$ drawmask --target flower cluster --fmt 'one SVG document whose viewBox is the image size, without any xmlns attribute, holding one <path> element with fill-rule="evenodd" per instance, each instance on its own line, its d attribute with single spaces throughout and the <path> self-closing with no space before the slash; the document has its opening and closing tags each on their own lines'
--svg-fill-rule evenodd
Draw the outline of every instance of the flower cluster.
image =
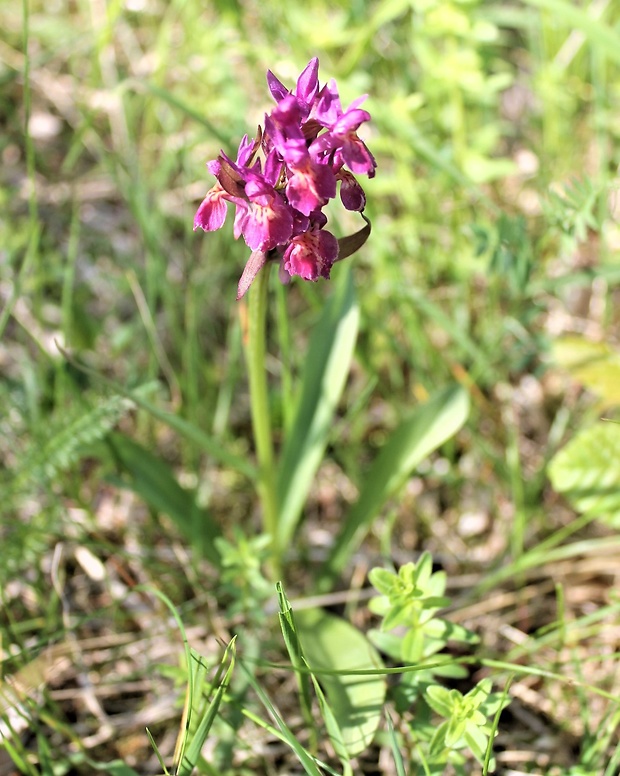
<svg viewBox="0 0 620 776">
<path fill-rule="evenodd" d="M 347 110 L 343 110 L 335 82 L 318 87 L 318 58 L 313 58 L 300 75 L 293 92 L 289 91 L 270 70 L 267 74 L 268 87 L 276 103 L 254 139 L 242 138 L 235 162 L 223 152 L 206 166 L 217 179 L 195 214 L 194 228 L 212 232 L 224 225 L 228 202 L 235 205 L 234 238 L 242 236 L 252 252 L 239 284 L 238 299 L 242 296 L 264 264 L 271 259 L 280 259 L 280 278 L 287 283 L 295 274 L 313 282 L 320 277 L 329 278 L 333 263 L 351 254 L 364 242 L 370 231 L 370 222 L 357 234 L 340 241 L 326 228 L 327 217 L 322 210 L 329 200 L 335 198 L 339 182 L 340 199 L 347 210 L 363 212 L 366 202 L 365 193 L 353 174 L 375 175 L 376 161 L 357 133 L 359 126 L 370 119 L 370 114 L 359 107 L 367 96 L 356 99 Z"/>
</svg>

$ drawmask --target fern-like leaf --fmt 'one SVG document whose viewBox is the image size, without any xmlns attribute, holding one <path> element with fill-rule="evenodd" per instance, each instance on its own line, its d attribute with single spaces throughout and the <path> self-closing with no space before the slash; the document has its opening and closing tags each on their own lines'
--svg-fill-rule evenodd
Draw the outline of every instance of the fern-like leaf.
<svg viewBox="0 0 620 776">
<path fill-rule="evenodd" d="M 18 467 L 12 473 L 9 490 L 17 494 L 29 485 L 45 486 L 52 482 L 61 472 L 66 471 L 80 459 L 86 447 L 104 438 L 117 424 L 122 417 L 134 407 L 134 402 L 122 396 L 113 395 L 97 401 L 94 407 L 86 408 L 82 405 L 60 418 L 53 417 L 43 439 L 39 436 L 30 443 L 20 456 Z"/>
</svg>

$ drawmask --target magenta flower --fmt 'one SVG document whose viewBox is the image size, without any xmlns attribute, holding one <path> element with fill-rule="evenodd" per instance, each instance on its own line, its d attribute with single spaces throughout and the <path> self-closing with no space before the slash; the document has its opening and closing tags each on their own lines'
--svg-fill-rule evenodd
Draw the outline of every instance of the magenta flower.
<svg viewBox="0 0 620 776">
<path fill-rule="evenodd" d="M 194 218 L 194 231 L 199 227 L 206 231 L 214 231 L 222 227 L 225 221 L 227 210 L 226 201 L 229 197 L 219 183 L 216 183 L 208 192 L 198 209 Z"/>
<path fill-rule="evenodd" d="M 315 209 L 324 205 L 336 195 L 336 178 L 331 166 L 315 161 L 308 152 L 307 141 L 301 128 L 300 119 L 302 112 L 295 97 L 287 95 L 265 120 L 265 127 L 270 139 L 286 166 L 287 172 L 286 196 L 291 206 L 303 214 L 308 215 Z"/>
<path fill-rule="evenodd" d="M 245 165 L 249 162 L 256 149 L 255 142 L 246 135 L 242 138 L 238 150 L 236 166 L 223 154 L 223 160 L 218 158 L 207 163 L 207 168 L 219 180 L 209 191 L 197 211 L 194 220 L 194 231 L 199 227 L 206 231 L 215 231 L 223 226 L 227 212 L 226 201 L 234 202 L 239 207 L 243 206 L 244 188 L 240 188 L 232 190 L 233 182 L 230 175 L 222 170 L 222 160 L 229 167 L 238 169 L 237 164 Z M 223 185 L 219 182 L 221 176 L 227 183 Z"/>
<path fill-rule="evenodd" d="M 280 193 L 257 177 L 247 183 L 246 190 L 249 200 L 245 210 L 241 209 L 238 221 L 238 227 L 248 246 L 253 250 L 269 251 L 280 245 L 284 245 L 292 235 L 293 227 L 293 218 L 291 210 Z"/>
<path fill-rule="evenodd" d="M 320 276 L 329 280 L 331 268 L 338 255 L 338 241 L 329 231 L 317 228 L 305 232 L 298 236 L 292 238 L 285 251 L 282 260 L 283 269 L 291 276 L 297 275 L 306 280 L 316 281 Z"/>
<path fill-rule="evenodd" d="M 319 89 L 318 74 L 318 69 L 319 65 L 318 58 L 314 57 L 302 72 L 298 78 L 294 95 L 304 117 L 307 118 L 312 108 Z M 267 72 L 267 80 L 269 89 L 276 102 L 280 102 L 287 97 L 290 93 L 286 88 L 269 69 Z"/>
<path fill-rule="evenodd" d="M 311 145 L 309 150 L 311 154 L 317 154 L 333 152 L 335 161 L 346 164 L 353 173 L 360 174 L 367 174 L 369 178 L 375 175 L 376 161 L 363 141 L 357 136 L 357 130 L 362 123 L 370 120 L 370 113 L 357 107 L 366 99 L 366 95 L 356 99 L 346 111 L 342 109 L 336 85 L 333 81 L 322 90 L 316 110 L 316 119 L 323 126 L 328 128 L 327 132 L 320 135 Z"/>
<path fill-rule="evenodd" d="M 206 165 L 216 180 L 199 207 L 194 218 L 194 227 L 213 232 L 224 224 L 228 202 L 235 206 L 234 236 L 243 238 L 252 251 L 239 283 L 237 298 L 241 298 L 260 270 L 269 260 L 280 260 L 280 277 L 287 283 L 293 275 L 314 281 L 321 277 L 329 278 L 332 264 L 354 253 L 365 241 L 370 231 L 370 222 L 363 216 L 366 226 L 354 235 L 339 240 L 325 228 L 328 219 L 321 209 L 337 194 L 337 182 L 340 181 L 340 199 L 346 209 L 362 213 L 366 203 L 365 193 L 353 173 L 374 176 L 376 165 L 374 158 L 357 133 L 359 126 L 370 119 L 369 113 L 359 108 L 365 97 L 356 100 L 343 112 L 335 81 L 320 88 L 318 78 L 318 58 L 313 58 L 299 76 L 294 91 L 289 91 L 270 70 L 267 74 L 267 83 L 276 105 L 265 119 L 264 131 L 259 127 L 256 139 L 242 138 L 234 163 L 224 152 Z M 264 161 L 257 155 L 262 151 Z"/>
</svg>

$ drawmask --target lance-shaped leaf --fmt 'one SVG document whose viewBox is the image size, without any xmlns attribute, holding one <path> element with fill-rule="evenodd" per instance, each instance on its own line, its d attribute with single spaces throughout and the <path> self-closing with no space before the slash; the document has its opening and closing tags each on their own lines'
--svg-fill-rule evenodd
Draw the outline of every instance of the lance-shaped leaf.
<svg viewBox="0 0 620 776">
<path fill-rule="evenodd" d="M 363 634 L 345 620 L 319 609 L 296 611 L 296 626 L 308 664 L 325 690 L 329 703 L 330 710 L 337 724 L 342 750 L 352 757 L 362 752 L 371 744 L 382 716 L 386 690 L 385 679 L 381 672 L 385 669 L 378 653 Z M 377 671 L 376 674 L 360 674 L 350 672 L 361 671 Z M 326 670 L 339 673 L 322 673 Z"/>
<path fill-rule="evenodd" d="M 461 386 L 443 389 L 420 407 L 394 431 L 365 476 L 358 501 L 352 507 L 333 546 L 322 575 L 321 589 L 328 588 L 331 580 L 344 566 L 350 556 L 356 549 L 384 504 L 403 484 L 417 465 L 458 431 L 467 419 L 469 411 L 469 395 Z"/>
<path fill-rule="evenodd" d="M 122 434 L 113 432 L 109 435 L 107 441 L 121 477 L 110 477 L 111 481 L 136 493 L 155 511 L 167 514 L 179 529 L 209 561 L 219 566 L 219 554 L 213 542 L 214 538 L 220 534 L 220 529 L 209 512 L 197 505 L 194 492 L 181 487 L 169 466 L 146 448 Z"/>
<path fill-rule="evenodd" d="M 278 499 L 280 506 L 280 543 L 283 547 L 290 541 L 311 485 L 323 455 L 333 424 L 333 417 L 348 374 L 357 335 L 359 320 L 359 310 L 356 302 L 351 274 L 347 273 L 324 309 L 322 317 L 312 334 L 302 380 L 301 395 L 290 433 L 285 441 L 278 481 Z"/>
</svg>

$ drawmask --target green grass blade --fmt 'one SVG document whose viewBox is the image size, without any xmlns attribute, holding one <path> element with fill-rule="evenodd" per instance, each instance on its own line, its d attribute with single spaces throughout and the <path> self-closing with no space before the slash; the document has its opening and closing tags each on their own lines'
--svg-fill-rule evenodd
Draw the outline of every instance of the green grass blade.
<svg viewBox="0 0 620 776">
<path fill-rule="evenodd" d="M 40 772 L 42 776 L 55 776 L 55 771 L 49 744 L 45 737 L 41 734 L 37 734 L 37 744 Z"/>
<path fill-rule="evenodd" d="M 274 721 L 277 727 L 269 725 L 247 709 L 243 709 L 244 715 L 277 737 L 285 743 L 294 751 L 308 776 L 322 776 L 314 758 L 306 750 L 288 727 L 271 702 L 268 696 L 249 669 L 240 660 L 240 665 L 246 674 L 249 683 L 256 693 L 259 699 Z"/>
<path fill-rule="evenodd" d="M 484 758 L 483 767 L 483 776 L 488 776 L 491 768 L 495 769 L 495 762 L 493 759 L 493 748 L 494 740 L 498 730 L 500 717 L 505 707 L 505 703 L 508 699 L 509 689 L 514 677 L 510 675 L 505 684 L 499 705 L 493 719 Z"/>
<path fill-rule="evenodd" d="M 221 441 L 203 432 L 184 419 L 159 407 L 142 396 L 143 386 L 132 390 L 127 388 L 116 382 L 105 377 L 96 370 L 92 369 L 77 361 L 65 350 L 59 347 L 60 351 L 69 363 L 82 372 L 89 375 L 96 381 L 110 388 L 115 393 L 131 400 L 139 407 L 177 432 L 183 437 L 194 444 L 216 460 L 243 474 L 253 481 L 257 478 L 256 469 L 243 457 L 235 455 L 223 446 Z"/>
<path fill-rule="evenodd" d="M 469 356 L 475 364 L 476 376 L 486 377 L 493 372 L 493 363 L 488 354 L 456 319 L 453 313 L 447 312 L 427 294 L 423 293 L 416 289 L 398 289 L 398 293 L 404 298 L 411 300 L 417 309 L 434 324 L 442 328 L 464 355 Z"/>
<path fill-rule="evenodd" d="M 406 773 L 402 756 L 390 714 L 386 711 L 386 719 L 389 739 L 394 759 L 394 763 L 397 776 L 406 776 Z"/>
<path fill-rule="evenodd" d="M 355 550 L 386 500 L 398 490 L 415 467 L 432 452 L 456 433 L 466 421 L 469 411 L 469 396 L 463 387 L 457 386 L 442 390 L 421 406 L 395 430 L 379 454 L 365 477 L 359 498 L 347 516 L 326 563 L 321 582 L 321 588 L 329 587 L 329 580 L 343 568 L 351 554 Z"/>
<path fill-rule="evenodd" d="M 85 757 L 85 761 L 93 770 L 103 772 L 109 776 L 138 776 L 138 772 L 120 760 L 115 760 L 107 763 L 98 762 Z"/>
<path fill-rule="evenodd" d="M 561 21 L 566 27 L 579 29 L 589 38 L 591 43 L 597 47 L 598 51 L 604 53 L 610 60 L 620 64 L 620 35 L 610 26 L 596 19 L 589 11 L 592 5 L 581 7 L 574 3 L 563 0 L 525 0 L 526 4 L 545 10 L 552 14 L 554 20 Z"/>
<path fill-rule="evenodd" d="M 352 772 L 350 764 L 350 760 L 343 734 L 335 715 L 319 683 L 313 674 L 309 674 L 315 689 L 326 731 L 336 754 L 340 760 L 343 767 L 343 776 L 351 776 Z"/>
<path fill-rule="evenodd" d="M 148 727 L 145 730 L 147 736 L 164 775 L 165 776 L 170 776 L 170 773 L 166 767 L 156 742 L 153 736 Z"/>
<path fill-rule="evenodd" d="M 216 460 L 238 471 L 253 480 L 257 477 L 256 470 L 246 459 L 236 455 L 225 448 L 220 441 L 204 433 L 182 418 L 159 408 L 150 402 L 134 395 L 130 390 L 124 393 L 134 400 L 136 404 L 151 415 L 164 423 L 195 444 Z"/>
<path fill-rule="evenodd" d="M 276 588 L 280 607 L 279 616 L 280 625 L 287 650 L 292 664 L 296 669 L 306 667 L 306 663 L 297 631 L 292 609 L 282 587 L 282 583 L 277 583 Z M 314 726 L 313 722 L 312 707 L 308 675 L 304 672 L 296 671 L 296 676 L 300 694 L 301 709 L 305 722 L 311 730 Z"/>
<path fill-rule="evenodd" d="M 213 541 L 221 533 L 208 512 L 197 505 L 193 493 L 182 488 L 167 465 L 143 446 L 119 433 L 112 433 L 108 440 L 114 457 L 122 472 L 126 475 L 119 483 L 135 492 L 150 506 L 157 511 L 166 513 L 180 530 L 204 555 L 212 563 L 219 564 L 219 555 Z"/>
<path fill-rule="evenodd" d="M 191 729 L 194 722 L 194 715 L 201 717 L 201 701 L 207 668 L 200 655 L 186 643 L 185 648 L 185 653 L 188 675 L 186 692 L 181 719 L 173 756 L 174 771 L 177 775 L 179 764 L 184 760 L 184 754 L 192 733 Z M 213 680 L 213 684 L 217 683 L 219 676 L 219 671 Z M 157 755 L 157 747 L 153 746 Z"/>
<path fill-rule="evenodd" d="M 604 776 L 613 776 L 618 773 L 620 765 L 620 744 L 617 744 L 615 749 L 608 763 L 605 771 Z M 616 723 L 618 723 L 618 715 L 616 715 L 615 718 Z"/>
<path fill-rule="evenodd" d="M 200 112 L 199 112 L 168 90 L 157 85 L 152 81 L 141 80 L 136 86 L 147 89 L 156 97 L 165 102 L 172 107 L 192 119 L 193 121 L 202 126 L 226 148 L 230 143 L 230 137 L 226 135 L 222 132 Z M 129 86 L 133 86 L 133 82 L 128 82 Z"/>
<path fill-rule="evenodd" d="M 192 650 L 188 641 L 184 625 L 178 612 L 170 599 L 162 592 L 154 587 L 146 586 L 138 586 L 136 590 L 144 589 L 156 597 L 167 607 L 176 623 L 183 640 L 183 645 L 185 658 L 188 669 L 189 679 L 187 689 L 187 693 L 182 722 L 184 728 L 179 737 L 181 743 L 177 742 L 178 749 L 181 753 L 178 759 L 181 759 L 184 749 L 186 740 L 184 734 L 188 730 L 191 723 L 191 718 L 195 695 L 195 687 L 192 680 L 194 676 L 192 672 Z M 159 757 L 157 747 L 155 747 L 155 751 Z M 175 748 L 175 756 L 177 751 Z"/>
<path fill-rule="evenodd" d="M 359 310 L 356 300 L 351 273 L 348 272 L 325 307 L 323 315 L 313 332 L 306 360 L 300 399 L 293 425 L 284 447 L 278 481 L 278 499 L 280 506 L 280 542 L 284 547 L 291 539 L 312 482 L 322 458 L 329 436 L 335 411 L 344 387 L 354 349 L 359 323 Z"/>
<path fill-rule="evenodd" d="M 219 668 L 223 669 L 226 665 L 223 677 L 219 678 L 217 688 L 211 700 L 203 714 L 193 735 L 183 754 L 177 772 L 178 776 L 190 776 L 200 757 L 202 749 L 219 709 L 220 704 L 229 685 L 235 663 L 235 638 L 228 644 Z M 190 675 L 190 681 L 194 682 L 194 677 Z M 194 690 L 200 690 L 196 686 Z"/>
<path fill-rule="evenodd" d="M 27 776 L 39 776 L 39 774 L 35 767 L 27 760 L 25 751 L 21 751 L 24 749 L 20 741 L 19 743 L 19 747 L 15 746 L 11 740 L 5 735 L 2 740 L 2 746 L 11 759 L 13 763 L 19 770 L 19 772 Z"/>
</svg>

